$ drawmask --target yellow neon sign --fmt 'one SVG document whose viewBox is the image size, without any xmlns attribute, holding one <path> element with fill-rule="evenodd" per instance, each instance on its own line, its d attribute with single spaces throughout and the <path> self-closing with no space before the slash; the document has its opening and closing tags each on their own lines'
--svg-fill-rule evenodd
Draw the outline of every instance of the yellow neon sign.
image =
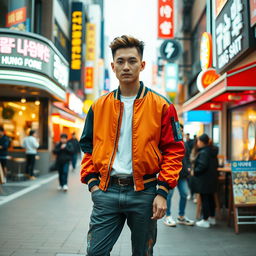
<svg viewBox="0 0 256 256">
<path fill-rule="evenodd" d="M 81 55 L 82 53 L 82 12 L 80 11 L 74 11 L 72 14 L 72 29 L 71 52 L 71 69 L 76 70 L 77 70 L 81 69 L 82 63 L 82 59 Z"/>
</svg>

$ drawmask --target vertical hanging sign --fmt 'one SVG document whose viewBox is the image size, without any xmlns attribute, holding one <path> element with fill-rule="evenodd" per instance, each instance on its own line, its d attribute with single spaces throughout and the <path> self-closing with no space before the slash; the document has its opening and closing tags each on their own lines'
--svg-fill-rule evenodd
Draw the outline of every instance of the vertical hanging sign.
<svg viewBox="0 0 256 256">
<path fill-rule="evenodd" d="M 169 39 L 174 38 L 174 0 L 158 0 L 158 38 L 165 39 Z"/>
<path fill-rule="evenodd" d="M 71 51 L 70 80 L 73 81 L 81 81 L 82 56 L 83 34 L 83 27 L 84 22 L 83 11 L 83 3 L 81 2 L 73 2 L 72 4 L 71 21 Z"/>
<path fill-rule="evenodd" d="M 96 55 L 96 25 L 92 23 L 87 23 L 86 26 L 86 32 L 87 30 L 86 37 L 86 61 L 95 61 Z"/>
</svg>

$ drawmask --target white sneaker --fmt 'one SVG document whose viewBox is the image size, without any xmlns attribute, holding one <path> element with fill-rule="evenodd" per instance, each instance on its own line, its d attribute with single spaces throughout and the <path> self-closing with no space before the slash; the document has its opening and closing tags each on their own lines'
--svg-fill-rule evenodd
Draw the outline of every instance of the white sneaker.
<svg viewBox="0 0 256 256">
<path fill-rule="evenodd" d="M 63 186 L 63 191 L 67 192 L 66 191 L 68 190 L 68 186 L 66 185 Z"/>
<path fill-rule="evenodd" d="M 204 228 L 210 228 L 210 222 L 207 220 L 202 219 L 202 220 L 196 222 L 196 226 Z"/>
<path fill-rule="evenodd" d="M 177 219 L 177 223 L 180 224 L 189 226 L 193 226 L 195 222 L 191 220 L 184 216 L 183 218 L 178 217 Z"/>
<path fill-rule="evenodd" d="M 166 216 L 164 220 L 164 224 L 170 227 L 175 227 L 176 226 L 176 222 L 173 218 L 172 216 Z"/>
<path fill-rule="evenodd" d="M 60 187 L 59 185 L 57 188 L 58 191 L 61 191 L 62 189 L 61 185 Z"/>
<path fill-rule="evenodd" d="M 191 199 L 191 195 L 190 193 L 187 197 L 187 200 L 190 200 Z"/>
<path fill-rule="evenodd" d="M 209 217 L 208 220 L 211 225 L 216 225 L 216 219 L 213 217 Z"/>
</svg>

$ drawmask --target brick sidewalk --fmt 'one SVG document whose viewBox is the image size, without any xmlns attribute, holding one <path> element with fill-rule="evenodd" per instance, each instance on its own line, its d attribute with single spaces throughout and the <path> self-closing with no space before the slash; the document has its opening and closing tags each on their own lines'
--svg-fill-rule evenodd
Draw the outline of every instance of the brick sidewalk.
<svg viewBox="0 0 256 256">
<path fill-rule="evenodd" d="M 0 206 L 0 256 L 37 256 L 41 255 L 48 256 L 76 256 L 85 254 L 86 237 L 92 205 L 90 195 L 86 187 L 79 182 L 78 170 L 76 173 L 70 173 L 69 182 L 70 190 L 66 193 L 57 191 L 57 179 L 40 186 L 36 189 L 18 198 Z M 228 228 L 224 222 L 219 223 L 216 227 L 208 229 L 204 229 L 196 227 L 189 227 L 180 225 L 175 228 L 166 227 L 161 220 L 158 223 L 158 239 L 155 248 L 154 256 L 228 256 L 254 256 L 256 249 L 256 227 L 242 226 L 240 235 L 235 235 L 233 228 Z M 125 227 L 117 243 L 113 249 L 111 256 L 131 256 L 130 233 L 129 229 Z M 195 212 L 195 205 L 192 201 L 188 201 L 187 210 L 187 216 L 193 219 Z M 174 195 L 173 207 L 174 217 L 177 217 L 177 192 Z"/>
</svg>

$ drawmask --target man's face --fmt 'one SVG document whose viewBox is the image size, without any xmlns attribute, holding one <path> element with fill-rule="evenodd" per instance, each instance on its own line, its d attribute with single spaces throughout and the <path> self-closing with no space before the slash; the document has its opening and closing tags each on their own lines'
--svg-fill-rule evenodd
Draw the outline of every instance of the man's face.
<svg viewBox="0 0 256 256">
<path fill-rule="evenodd" d="M 145 69 L 145 62 L 141 60 L 141 57 L 138 52 L 136 48 L 135 47 L 133 48 L 122 48 L 117 50 L 115 54 L 113 62 L 111 63 L 112 69 L 120 83 L 134 83 L 138 81 L 140 72 Z"/>
<path fill-rule="evenodd" d="M 67 142 L 67 138 L 61 137 L 63 138 L 60 138 L 61 143 L 66 144 Z"/>
</svg>

